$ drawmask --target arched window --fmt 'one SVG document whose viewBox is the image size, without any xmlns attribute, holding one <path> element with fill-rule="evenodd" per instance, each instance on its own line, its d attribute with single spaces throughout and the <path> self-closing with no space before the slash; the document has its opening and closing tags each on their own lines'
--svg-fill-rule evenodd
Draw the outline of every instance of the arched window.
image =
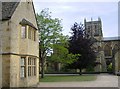
<svg viewBox="0 0 120 89">
<path fill-rule="evenodd" d="M 98 46 L 98 51 L 101 51 L 102 49 L 102 47 Z"/>
<path fill-rule="evenodd" d="M 110 46 L 111 45 L 105 45 L 104 50 L 105 56 L 112 56 L 112 50 Z"/>
<path fill-rule="evenodd" d="M 115 44 L 113 49 L 113 53 L 116 53 L 118 51 L 119 47 L 117 44 Z"/>
</svg>

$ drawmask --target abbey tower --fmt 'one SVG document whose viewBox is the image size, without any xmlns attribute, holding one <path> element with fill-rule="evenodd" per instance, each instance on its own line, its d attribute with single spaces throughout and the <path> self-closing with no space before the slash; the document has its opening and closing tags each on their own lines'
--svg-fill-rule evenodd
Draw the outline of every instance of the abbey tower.
<svg viewBox="0 0 120 89">
<path fill-rule="evenodd" d="M 94 50 L 97 56 L 96 62 L 98 63 L 102 63 L 98 65 L 97 65 L 95 69 L 97 73 L 98 72 L 105 72 L 106 70 L 106 63 L 104 57 L 104 51 L 101 49 L 103 48 L 102 45 L 103 47 L 102 42 L 103 37 L 102 28 L 102 23 L 100 18 L 99 17 L 97 21 L 93 21 L 91 17 L 91 21 L 88 21 L 87 23 L 86 19 L 84 19 L 85 33 L 85 35 L 87 39 L 91 39 L 92 43 L 92 47 Z"/>
</svg>

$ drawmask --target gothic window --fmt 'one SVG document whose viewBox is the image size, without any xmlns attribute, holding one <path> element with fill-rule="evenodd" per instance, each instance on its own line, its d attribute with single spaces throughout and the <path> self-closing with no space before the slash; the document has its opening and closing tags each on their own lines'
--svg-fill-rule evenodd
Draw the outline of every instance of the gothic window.
<svg viewBox="0 0 120 89">
<path fill-rule="evenodd" d="M 98 47 L 98 51 L 101 51 L 102 49 L 99 45 Z"/>
<path fill-rule="evenodd" d="M 105 56 L 112 56 L 112 50 L 110 46 L 111 45 L 106 45 L 104 49 Z"/>
<path fill-rule="evenodd" d="M 93 35 L 98 36 L 99 36 L 99 29 L 95 29 L 95 34 Z"/>
<path fill-rule="evenodd" d="M 99 36 L 100 32 L 99 30 L 101 30 L 97 27 L 99 27 L 96 23 L 94 26 L 95 31 L 94 36 Z"/>
<path fill-rule="evenodd" d="M 113 49 L 113 52 L 116 53 L 117 52 L 119 48 L 117 44 L 116 43 Z"/>
<path fill-rule="evenodd" d="M 95 29 L 97 29 L 97 25 L 95 25 Z"/>
</svg>

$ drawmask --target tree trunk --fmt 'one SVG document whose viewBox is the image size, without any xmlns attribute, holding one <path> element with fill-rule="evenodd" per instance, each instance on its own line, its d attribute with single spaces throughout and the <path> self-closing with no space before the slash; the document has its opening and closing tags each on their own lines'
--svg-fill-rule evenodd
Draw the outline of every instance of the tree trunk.
<svg viewBox="0 0 120 89">
<path fill-rule="evenodd" d="M 80 67 L 79 71 L 79 75 L 82 75 L 82 69 Z"/>
<path fill-rule="evenodd" d="M 42 57 L 41 62 L 41 78 L 44 78 L 44 61 Z"/>
</svg>

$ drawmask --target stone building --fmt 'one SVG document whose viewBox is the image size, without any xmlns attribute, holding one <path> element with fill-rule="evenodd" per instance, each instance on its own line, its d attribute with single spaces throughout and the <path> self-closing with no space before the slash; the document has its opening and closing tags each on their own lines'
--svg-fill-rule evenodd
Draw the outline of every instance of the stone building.
<svg viewBox="0 0 120 89">
<path fill-rule="evenodd" d="M 96 53 L 97 57 L 96 61 L 101 63 L 101 65 L 97 65 L 95 69 L 98 72 L 107 72 L 107 68 L 110 63 L 112 63 L 113 70 L 111 71 L 115 73 L 119 70 L 120 70 L 119 59 L 120 61 L 119 53 L 120 55 L 119 49 L 120 51 L 119 43 L 120 45 L 120 38 L 118 37 L 109 37 L 107 38 L 103 37 L 102 28 L 102 22 L 100 18 L 98 18 L 98 21 L 92 21 L 92 20 L 87 22 L 86 19 L 84 19 L 85 31 L 86 38 L 91 39 L 93 43 L 92 46 L 92 47 Z"/>
<path fill-rule="evenodd" d="M 108 38 L 103 38 L 102 43 L 103 43 L 103 47 L 105 58 L 104 58 L 106 62 L 107 68 L 109 64 L 112 63 L 113 71 L 113 73 L 115 73 L 119 71 L 120 69 L 120 46 L 119 48 L 120 41 L 120 37 L 106 37 Z"/>
<path fill-rule="evenodd" d="M 0 29 L 0 63 L 3 65 L 0 65 L 1 70 L 0 71 L 1 75 L 0 73 L 1 85 L 3 87 L 26 87 L 30 86 L 35 85 L 39 82 L 39 45 L 38 30 L 34 7 L 33 4 L 34 3 L 30 0 L 25 0 L 25 2 L 23 2 L 20 0 L 17 1 L 19 2 L 2 2 L 2 18 L 1 23 L 2 29 Z"/>
</svg>

